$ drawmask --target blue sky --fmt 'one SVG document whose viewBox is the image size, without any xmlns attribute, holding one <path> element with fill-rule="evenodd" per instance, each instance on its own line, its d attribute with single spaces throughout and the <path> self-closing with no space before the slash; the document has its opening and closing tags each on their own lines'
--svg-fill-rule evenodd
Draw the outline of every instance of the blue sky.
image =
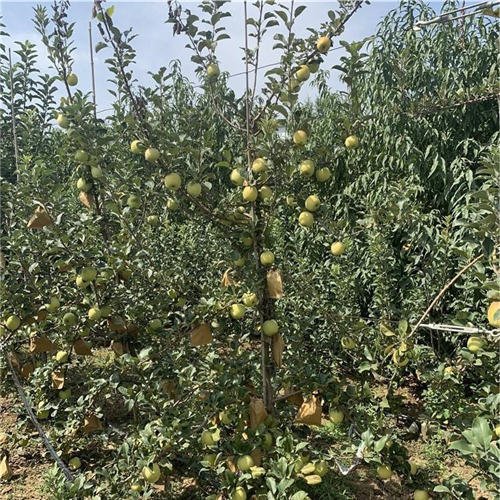
<svg viewBox="0 0 500 500">
<path fill-rule="evenodd" d="M 137 55 L 137 62 L 134 68 L 134 74 L 141 84 L 153 84 L 149 71 L 154 72 L 174 59 L 181 61 L 184 74 L 192 81 L 197 82 L 191 57 L 191 51 L 185 48 L 187 36 L 172 36 L 172 26 L 164 23 L 167 18 L 167 1 L 148 2 L 119 0 L 105 3 L 104 7 L 115 5 L 114 22 L 122 31 L 131 27 L 139 35 L 133 42 Z M 2 1 L 3 22 L 11 38 L 4 41 L 8 47 L 16 40 L 29 40 L 37 45 L 40 51 L 39 68 L 44 72 L 53 73 L 39 35 L 35 30 L 31 21 L 34 6 L 41 3 L 51 12 L 51 2 Z M 77 49 L 74 54 L 75 62 L 73 70 L 79 77 L 79 87 L 84 93 L 91 90 L 88 24 L 91 19 L 92 1 L 74 1 L 69 9 L 69 20 L 76 22 L 74 39 Z M 243 27 L 243 2 L 234 2 L 225 7 L 233 16 L 224 20 L 231 39 L 219 43 L 217 52 L 222 70 L 237 73 L 245 70 L 240 47 L 244 46 Z M 359 40 L 375 33 L 378 24 L 387 12 L 397 7 L 398 3 L 374 0 L 371 5 L 365 5 L 349 22 L 341 38 L 348 41 Z M 296 5 L 304 4 L 308 7 L 299 18 L 297 36 L 308 36 L 307 26 L 315 27 L 328 19 L 327 12 L 339 8 L 336 2 L 316 1 L 312 2 L 296 2 Z M 95 60 L 98 109 L 108 108 L 112 98 L 107 91 L 109 74 L 103 61 L 111 54 L 109 50 L 104 49 L 94 56 Z M 280 55 L 272 52 L 272 34 L 263 45 L 260 66 L 278 61 Z M 329 52 L 324 67 L 329 68 L 338 63 L 343 50 Z M 238 94 L 244 89 L 244 76 L 238 76 L 230 79 L 230 84 Z M 199 14 L 198 2 L 182 2 L 183 7 L 190 9 L 195 14 Z M 333 88 L 340 88 L 338 73 L 333 71 L 329 82 Z M 101 39 L 94 19 L 93 24 L 94 45 Z M 302 98 L 314 95 L 314 91 L 306 87 L 302 92 Z"/>
</svg>

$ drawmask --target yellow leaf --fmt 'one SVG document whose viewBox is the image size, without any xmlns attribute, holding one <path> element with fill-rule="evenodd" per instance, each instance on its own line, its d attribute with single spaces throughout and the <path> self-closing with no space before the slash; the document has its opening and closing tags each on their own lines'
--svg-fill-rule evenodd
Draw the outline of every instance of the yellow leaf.
<svg viewBox="0 0 500 500">
<path fill-rule="evenodd" d="M 320 426 L 321 424 L 322 408 L 318 401 L 316 396 L 312 395 L 306 400 L 305 400 L 299 409 L 295 419 L 296 423 L 301 423 L 307 425 L 315 425 Z"/>
<path fill-rule="evenodd" d="M 211 343 L 213 341 L 213 337 L 209 325 L 203 324 L 198 326 L 191 331 L 191 346 L 194 347 Z"/>
<path fill-rule="evenodd" d="M 84 418 L 84 430 L 87 434 L 88 433 L 102 429 L 102 425 L 99 419 L 94 415 L 89 415 Z"/>
<path fill-rule="evenodd" d="M 94 199 L 91 193 L 81 191 L 79 195 L 79 199 L 84 206 L 89 209 L 93 208 L 94 203 Z"/>
<path fill-rule="evenodd" d="M 34 353 L 49 352 L 55 348 L 52 343 L 46 336 L 41 337 L 32 337 L 30 344 L 30 353 Z"/>
<path fill-rule="evenodd" d="M 74 350 L 77 355 L 88 356 L 92 356 L 92 352 L 90 348 L 86 342 L 82 339 L 78 339 L 73 343 Z"/>
<path fill-rule="evenodd" d="M 45 209 L 39 206 L 36 209 L 29 221 L 27 227 L 31 229 L 40 229 L 44 227 L 53 225 L 52 221 L 49 215 Z"/>
<path fill-rule="evenodd" d="M 250 428 L 255 429 L 259 424 L 264 423 L 267 418 L 268 414 L 262 399 L 258 398 L 251 398 L 250 405 Z"/>
<path fill-rule="evenodd" d="M 59 390 L 63 389 L 65 380 L 64 373 L 63 371 L 55 371 L 57 372 L 52 372 L 51 377 L 54 388 Z"/>
<path fill-rule="evenodd" d="M 34 369 L 34 364 L 30 361 L 28 361 L 21 367 L 20 374 L 24 379 L 28 379 L 31 374 L 33 373 Z"/>
<path fill-rule="evenodd" d="M 272 355 L 276 365 L 280 369 L 283 365 L 282 357 L 284 349 L 284 343 L 283 338 L 280 333 L 276 333 L 271 339 L 271 343 Z"/>
<path fill-rule="evenodd" d="M 236 284 L 235 280 L 230 276 L 230 271 L 231 273 L 232 269 L 227 269 L 224 273 L 222 278 L 221 281 L 221 286 L 224 287 L 228 287 Z"/>
<path fill-rule="evenodd" d="M 0 478 L 3 480 L 9 480 L 13 475 L 13 473 L 8 461 L 7 456 L 4 456 L 1 461 L 0 464 Z"/>
<path fill-rule="evenodd" d="M 251 452 L 250 455 L 252 457 L 255 466 L 260 467 L 262 456 L 262 451 L 260 447 L 258 447 Z"/>
<path fill-rule="evenodd" d="M 278 299 L 282 298 L 283 293 L 282 282 L 282 276 L 280 270 L 270 270 L 267 274 L 267 286 L 269 297 L 272 299 Z"/>
</svg>

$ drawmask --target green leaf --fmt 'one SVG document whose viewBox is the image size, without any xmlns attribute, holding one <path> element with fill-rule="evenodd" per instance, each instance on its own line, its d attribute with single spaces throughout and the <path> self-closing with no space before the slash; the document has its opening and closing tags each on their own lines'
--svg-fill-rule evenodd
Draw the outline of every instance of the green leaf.
<svg viewBox="0 0 500 500">
<path fill-rule="evenodd" d="M 463 440 L 459 440 L 461 441 L 456 441 L 451 443 L 449 447 L 450 449 L 458 451 L 464 455 L 469 455 L 477 452 L 477 448 Z"/>
</svg>

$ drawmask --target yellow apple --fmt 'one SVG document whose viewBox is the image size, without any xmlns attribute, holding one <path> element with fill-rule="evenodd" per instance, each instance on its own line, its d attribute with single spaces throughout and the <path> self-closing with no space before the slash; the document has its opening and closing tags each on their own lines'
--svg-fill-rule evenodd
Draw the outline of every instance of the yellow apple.
<svg viewBox="0 0 500 500">
<path fill-rule="evenodd" d="M 270 251 L 265 251 L 261 253 L 260 258 L 261 264 L 265 266 L 270 266 L 274 263 L 275 259 L 274 254 Z"/>
<path fill-rule="evenodd" d="M 208 430 L 204 430 L 202 433 L 201 437 L 201 441 L 204 446 L 213 446 L 215 443 L 214 438 L 213 440 L 212 432 Z"/>
<path fill-rule="evenodd" d="M 83 192 L 87 192 L 91 190 L 92 186 L 92 183 L 88 183 L 86 179 L 84 178 L 80 178 L 77 182 L 77 189 L 78 189 Z"/>
<path fill-rule="evenodd" d="M 321 204 L 319 197 L 315 195 L 311 195 L 306 199 L 305 203 L 305 207 L 308 211 L 313 212 L 319 209 L 319 208 Z"/>
<path fill-rule="evenodd" d="M 268 336 L 272 336 L 278 333 L 279 328 L 277 322 L 273 319 L 271 320 L 267 320 L 263 322 L 262 329 L 265 335 Z"/>
<path fill-rule="evenodd" d="M 495 428 L 494 432 L 495 432 L 497 438 L 500 438 L 500 425 L 497 425 Z"/>
<path fill-rule="evenodd" d="M 50 303 L 45 305 L 46 310 L 50 312 L 53 312 L 57 310 L 60 306 L 60 302 L 57 296 L 51 296 L 50 301 Z"/>
<path fill-rule="evenodd" d="M 94 308 L 96 307 L 89 309 L 88 314 L 89 319 L 93 321 L 98 321 L 101 317 L 101 312 L 99 308 Z"/>
<path fill-rule="evenodd" d="M 350 135 L 352 136 L 347 137 L 345 141 L 345 147 L 348 149 L 354 149 L 358 147 L 359 143 L 359 139 L 354 135 Z"/>
<path fill-rule="evenodd" d="M 249 292 L 245 294 L 244 294 L 242 298 L 243 304 L 247 307 L 252 307 L 256 305 L 258 301 L 258 296 L 254 293 Z"/>
<path fill-rule="evenodd" d="M 264 172 L 267 170 L 267 166 L 266 162 L 264 158 L 258 158 L 253 161 L 252 166 L 252 171 L 259 174 Z"/>
<path fill-rule="evenodd" d="M 159 224 L 159 217 L 156 215 L 149 215 L 146 220 L 149 225 L 155 226 Z"/>
<path fill-rule="evenodd" d="M 475 353 L 477 352 L 485 346 L 485 341 L 483 337 L 477 336 L 470 336 L 467 342 L 467 347 L 471 352 Z"/>
<path fill-rule="evenodd" d="M 339 424 L 343 422 L 344 416 L 343 412 L 341 410 L 331 409 L 329 412 L 329 417 L 330 421 L 336 424 Z"/>
<path fill-rule="evenodd" d="M 78 83 L 78 79 L 77 75 L 72 72 L 68 75 L 67 76 L 66 81 L 69 86 L 76 86 Z"/>
<path fill-rule="evenodd" d="M 89 158 L 89 155 L 83 150 L 77 150 L 74 156 L 75 161 L 80 162 L 80 163 L 87 162 Z"/>
<path fill-rule="evenodd" d="M 295 76 L 299 82 L 302 82 L 307 80 L 310 76 L 310 70 L 308 66 L 306 65 L 301 65 L 299 69 L 295 74 Z"/>
<path fill-rule="evenodd" d="M 145 147 L 141 140 L 133 140 L 130 145 L 130 149 L 133 154 L 140 155 L 144 153 Z"/>
<path fill-rule="evenodd" d="M 139 493 L 142 492 L 142 488 L 141 484 L 137 483 L 133 483 L 130 488 L 131 490 Z"/>
<path fill-rule="evenodd" d="M 176 173 L 169 173 L 164 179 L 164 183 L 166 187 L 170 190 L 175 191 L 179 189 L 181 185 L 182 181 L 180 175 Z"/>
<path fill-rule="evenodd" d="M 293 207 L 295 207 L 297 204 L 296 200 L 295 202 L 295 197 L 292 195 L 288 195 L 286 198 L 286 202 L 288 206 Z"/>
<path fill-rule="evenodd" d="M 21 324 L 21 319 L 16 315 L 12 315 L 7 318 L 5 325 L 6 326 L 8 330 L 13 331 L 17 329 L 18 329 Z"/>
<path fill-rule="evenodd" d="M 261 200 L 265 200 L 271 198 L 273 194 L 272 190 L 267 186 L 263 186 L 260 190 L 259 195 L 261 199 Z"/>
<path fill-rule="evenodd" d="M 323 477 L 328 471 L 328 467 L 325 461 L 320 461 L 315 464 L 314 474 L 318 475 L 321 477 Z"/>
<path fill-rule="evenodd" d="M 154 463 L 152 467 L 145 466 L 142 470 L 142 475 L 143 477 L 148 483 L 153 484 L 157 482 L 159 480 L 161 473 L 160 469 L 158 464 Z"/>
<path fill-rule="evenodd" d="M 339 256 L 343 254 L 345 249 L 343 243 L 339 242 L 333 242 L 331 246 L 331 253 L 336 256 Z"/>
<path fill-rule="evenodd" d="M 410 460 L 409 459 L 408 463 L 410 467 L 410 475 L 414 475 L 417 473 L 418 467 L 418 466 L 414 461 Z"/>
<path fill-rule="evenodd" d="M 68 360 L 68 352 L 66 351 L 58 351 L 56 354 L 55 358 L 58 363 L 66 363 Z"/>
<path fill-rule="evenodd" d="M 142 202 L 139 196 L 135 195 L 132 195 L 128 197 L 127 201 L 127 205 L 131 208 L 140 208 L 142 204 Z"/>
<path fill-rule="evenodd" d="M 258 192 L 256 187 L 252 186 L 246 186 L 243 190 L 242 194 L 244 200 L 250 202 L 254 202 L 257 198 Z"/>
<path fill-rule="evenodd" d="M 64 115 L 62 114 L 58 114 L 56 121 L 58 125 L 62 128 L 67 129 L 69 126 L 69 122 L 68 118 Z"/>
<path fill-rule="evenodd" d="M 74 313 L 68 312 L 63 317 L 63 323 L 67 326 L 72 326 L 76 324 L 76 317 Z"/>
<path fill-rule="evenodd" d="M 314 174 L 315 168 L 314 162 L 311 160 L 306 160 L 301 163 L 301 164 L 299 168 L 300 174 L 306 177 L 310 177 Z"/>
<path fill-rule="evenodd" d="M 91 174 L 93 178 L 98 179 L 102 178 L 103 176 L 103 172 L 101 168 L 99 167 L 94 166 L 92 167 L 91 168 Z"/>
<path fill-rule="evenodd" d="M 245 306 L 242 304 L 232 304 L 230 308 L 230 315 L 235 319 L 242 319 L 245 313 Z"/>
<path fill-rule="evenodd" d="M 80 276 L 77 276 L 76 279 L 76 285 L 80 288 L 85 288 L 89 286 L 90 282 L 83 280 L 84 279 Z"/>
<path fill-rule="evenodd" d="M 304 211 L 300 213 L 299 218 L 299 224 L 304 227 L 308 228 L 312 226 L 314 222 L 314 215 L 309 212 Z"/>
<path fill-rule="evenodd" d="M 202 185 L 199 183 L 192 181 L 187 184 L 186 189 L 187 193 L 194 198 L 196 198 L 200 196 L 202 189 Z"/>
<path fill-rule="evenodd" d="M 342 347 L 347 350 L 351 350 L 355 348 L 356 346 L 356 344 L 352 338 L 348 337 L 342 337 L 341 342 Z"/>
<path fill-rule="evenodd" d="M 320 182 L 324 182 L 330 178 L 331 177 L 331 173 L 329 169 L 330 168 L 325 167 L 316 171 L 316 179 Z"/>
<path fill-rule="evenodd" d="M 488 309 L 487 316 L 490 325 L 495 328 L 500 328 L 500 312 L 496 313 L 500 310 L 500 301 L 496 301 L 491 303 Z"/>
<path fill-rule="evenodd" d="M 95 268 L 91 266 L 88 266 L 83 268 L 80 275 L 84 281 L 91 281 L 95 280 L 97 276 L 97 272 Z"/>
<path fill-rule="evenodd" d="M 167 209 L 171 211 L 173 211 L 178 210 L 179 206 L 179 204 L 175 199 L 169 198 L 167 201 Z"/>
<path fill-rule="evenodd" d="M 149 147 L 151 148 L 146 149 L 145 154 L 144 152 L 145 159 L 147 162 L 152 163 L 156 162 L 159 159 L 160 155 L 159 150 L 155 148 Z"/>
<path fill-rule="evenodd" d="M 293 137 L 293 141 L 296 145 L 301 146 L 305 145 L 307 142 L 307 134 L 304 130 L 299 130 L 294 133 Z"/>
<path fill-rule="evenodd" d="M 217 64 L 213 63 L 207 67 L 206 72 L 208 78 L 212 80 L 216 80 L 219 76 L 220 74 L 220 70 Z"/>
<path fill-rule="evenodd" d="M 381 465 L 377 467 L 377 473 L 379 477 L 384 480 L 389 479 L 392 475 L 392 470 L 390 466 L 386 465 Z"/>
<path fill-rule="evenodd" d="M 331 47 L 331 39 L 327 36 L 323 36 L 319 38 L 317 42 L 316 47 L 319 52 L 323 54 L 328 52 L 328 51 Z"/>
<path fill-rule="evenodd" d="M 415 490 L 413 497 L 414 497 L 414 500 L 429 500 L 429 494 L 424 490 Z"/>
<path fill-rule="evenodd" d="M 237 487 L 232 494 L 231 499 L 232 500 L 246 500 L 247 498 L 247 494 L 243 487 Z"/>
<path fill-rule="evenodd" d="M 254 462 L 253 458 L 249 455 L 244 455 L 237 460 L 237 466 L 240 471 L 245 472 L 249 470 L 250 468 L 254 466 Z"/>
<path fill-rule="evenodd" d="M 232 183 L 238 186 L 242 186 L 244 182 L 244 177 L 243 177 L 238 169 L 233 169 L 230 175 L 230 179 Z"/>
</svg>

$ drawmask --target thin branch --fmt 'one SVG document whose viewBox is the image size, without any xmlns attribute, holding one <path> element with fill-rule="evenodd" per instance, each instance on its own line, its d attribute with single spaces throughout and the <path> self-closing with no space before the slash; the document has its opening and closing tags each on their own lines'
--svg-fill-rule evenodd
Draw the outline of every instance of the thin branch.
<svg viewBox="0 0 500 500">
<path fill-rule="evenodd" d="M 13 74 L 12 61 L 11 54 L 11 50 L 9 47 L 9 65 L 10 87 L 11 109 L 12 129 L 14 150 L 16 173 L 17 182 L 21 181 L 20 180 L 19 161 L 19 153 L 17 137 L 16 124 L 16 120 L 14 102 L 14 97 Z"/>
</svg>

